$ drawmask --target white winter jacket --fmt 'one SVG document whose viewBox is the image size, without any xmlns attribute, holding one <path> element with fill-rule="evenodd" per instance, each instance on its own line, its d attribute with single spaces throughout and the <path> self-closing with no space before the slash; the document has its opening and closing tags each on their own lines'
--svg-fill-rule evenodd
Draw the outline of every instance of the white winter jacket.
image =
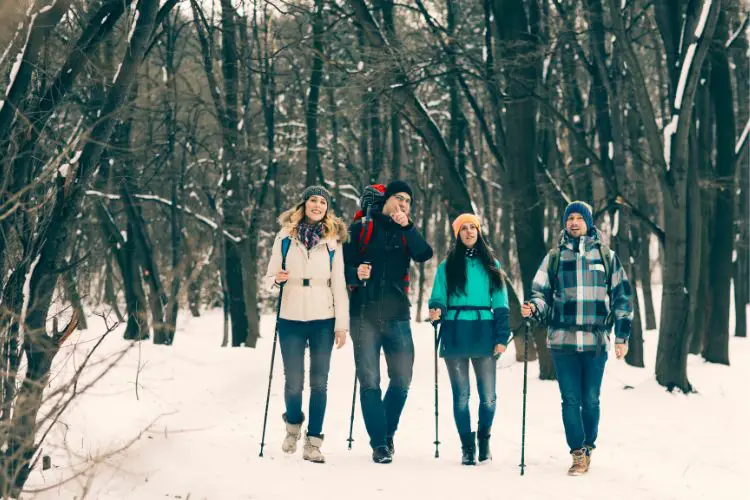
<svg viewBox="0 0 750 500">
<path fill-rule="evenodd" d="M 347 230 L 344 226 L 344 235 L 338 234 L 321 239 L 319 243 L 308 251 L 296 237 L 292 237 L 286 259 L 286 269 L 289 273 L 289 279 L 284 287 L 279 318 L 296 321 L 309 321 L 335 318 L 335 331 L 349 331 L 349 300 L 345 282 L 343 252 L 343 246 L 339 239 L 345 236 Z M 266 286 L 270 289 L 279 288 L 275 283 L 275 276 L 282 268 L 282 240 L 289 236 L 289 228 L 285 227 L 277 234 L 265 278 Z M 331 264 L 329 250 L 333 251 L 333 260 Z"/>
</svg>

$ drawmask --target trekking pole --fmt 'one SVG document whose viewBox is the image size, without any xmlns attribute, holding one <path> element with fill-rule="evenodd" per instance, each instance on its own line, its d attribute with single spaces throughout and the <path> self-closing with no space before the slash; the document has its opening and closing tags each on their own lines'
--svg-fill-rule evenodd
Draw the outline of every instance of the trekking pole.
<svg viewBox="0 0 750 500">
<path fill-rule="evenodd" d="M 439 447 L 438 418 L 439 414 L 438 409 L 438 349 L 439 339 L 438 332 L 439 322 L 433 322 L 434 334 L 434 387 L 435 409 L 435 458 L 439 458 Z"/>
<path fill-rule="evenodd" d="M 525 443 L 526 421 L 526 410 L 527 388 L 527 378 L 528 358 L 529 338 L 531 325 L 528 319 L 525 322 L 524 349 L 523 387 L 522 423 L 522 433 L 521 454 L 520 475 L 524 477 L 525 469 Z"/>
<path fill-rule="evenodd" d="M 280 285 L 280 291 L 277 305 L 275 329 L 273 343 L 268 386 L 265 406 L 262 435 L 262 440 L 260 444 L 260 452 L 259 457 L 263 457 L 263 450 L 265 443 L 264 441 L 265 437 L 269 405 L 274 363 L 279 327 L 279 321 L 284 285 L 284 281 Z"/>
<path fill-rule="evenodd" d="M 348 450 L 352 450 L 353 434 L 353 424 L 356 407 L 356 399 L 358 380 L 356 372 L 356 368 L 357 364 L 356 359 L 356 347 L 353 340 L 353 348 L 355 356 L 355 369 L 352 401 L 350 419 L 350 425 L 348 441 Z M 365 306 L 366 302 L 364 289 L 365 291 L 367 284 L 367 280 L 363 280 L 362 288 L 363 287 L 362 295 L 363 294 L 360 310 L 358 330 L 358 337 L 363 336 Z M 371 265 L 370 261 L 364 261 L 363 264 Z"/>
</svg>

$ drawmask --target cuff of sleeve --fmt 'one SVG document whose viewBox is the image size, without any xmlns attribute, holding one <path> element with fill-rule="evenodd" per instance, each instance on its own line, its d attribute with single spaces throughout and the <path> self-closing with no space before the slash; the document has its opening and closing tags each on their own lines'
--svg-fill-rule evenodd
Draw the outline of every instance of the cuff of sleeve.
<svg viewBox="0 0 750 500">
<path fill-rule="evenodd" d="M 629 337 L 631 333 L 632 323 L 630 319 L 618 319 L 615 323 L 615 333 L 618 343 L 619 343 L 621 339 L 625 343 Z"/>
</svg>

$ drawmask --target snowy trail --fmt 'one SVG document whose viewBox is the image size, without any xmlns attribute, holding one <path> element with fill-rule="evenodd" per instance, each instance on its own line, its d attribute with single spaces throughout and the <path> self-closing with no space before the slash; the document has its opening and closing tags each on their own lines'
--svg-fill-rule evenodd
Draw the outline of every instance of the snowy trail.
<svg viewBox="0 0 750 500">
<path fill-rule="evenodd" d="M 434 431 L 432 330 L 429 325 L 413 324 L 416 359 L 411 391 L 396 439 L 396 454 L 392 465 L 373 465 L 358 404 L 352 451 L 346 451 L 353 380 L 352 342 L 333 354 L 323 450 L 329 462 L 323 466 L 302 461 L 301 450 L 293 457 L 282 454 L 283 370 L 277 353 L 264 458 L 258 457 L 274 318 L 263 317 L 264 336 L 256 349 L 220 349 L 221 311 L 208 311 L 200 319 L 183 315 L 174 347 L 165 348 L 146 343 L 129 351 L 124 360 L 66 414 L 68 450 L 46 446 L 55 466 L 51 471 L 32 473 L 28 488 L 49 486 L 72 473 L 67 463 L 80 463 L 126 444 L 156 418 L 156 424 L 131 447 L 97 465 L 87 498 L 106 499 L 232 499 L 345 498 L 349 499 L 452 498 L 491 499 L 510 493 L 530 499 L 565 498 L 659 499 L 742 498 L 742 479 L 749 465 L 747 424 L 750 420 L 746 383 L 750 370 L 750 343 L 745 339 L 731 339 L 732 367 L 712 366 L 691 355 L 689 374 L 700 395 L 667 394 L 654 382 L 653 371 L 657 339 L 656 332 L 646 332 L 647 369 L 637 369 L 609 360 L 603 386 L 600 437 L 590 473 L 582 478 L 570 478 L 564 475 L 569 463 L 560 415 L 560 403 L 556 383 L 537 380 L 538 364 L 529 364 L 526 477 L 519 477 L 521 418 L 522 364 L 515 362 L 512 346 L 499 364 L 497 413 L 492 437 L 493 463 L 471 469 L 460 465 L 460 445 L 452 417 L 450 385 L 440 360 L 440 459 L 434 459 Z M 33 498 L 80 498 L 86 480 L 82 477 Z M 119 329 L 105 342 L 100 358 L 126 347 Z M 85 340 L 104 330 L 93 320 L 90 329 L 72 342 Z M 140 357 L 139 397 L 136 401 L 135 382 Z M 62 443 L 62 426 L 51 442 Z M 472 417 L 476 420 L 476 397 L 472 398 Z"/>
</svg>

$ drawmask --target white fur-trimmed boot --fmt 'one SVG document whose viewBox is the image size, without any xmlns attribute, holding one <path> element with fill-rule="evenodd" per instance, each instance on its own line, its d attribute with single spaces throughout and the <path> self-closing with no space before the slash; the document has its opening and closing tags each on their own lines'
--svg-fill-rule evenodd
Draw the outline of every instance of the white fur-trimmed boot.
<svg viewBox="0 0 750 500">
<path fill-rule="evenodd" d="M 306 435 L 303 450 L 303 459 L 316 463 L 325 463 L 325 457 L 320 450 L 323 443 L 323 434 L 319 437 Z"/>
<path fill-rule="evenodd" d="M 286 435 L 282 444 L 282 449 L 284 453 L 292 454 L 296 452 L 297 448 L 297 443 L 301 437 L 302 422 L 298 424 L 291 424 L 287 422 L 286 414 L 283 414 L 282 417 L 286 425 Z M 304 414 L 303 416 L 303 423 L 304 421 Z"/>
</svg>

